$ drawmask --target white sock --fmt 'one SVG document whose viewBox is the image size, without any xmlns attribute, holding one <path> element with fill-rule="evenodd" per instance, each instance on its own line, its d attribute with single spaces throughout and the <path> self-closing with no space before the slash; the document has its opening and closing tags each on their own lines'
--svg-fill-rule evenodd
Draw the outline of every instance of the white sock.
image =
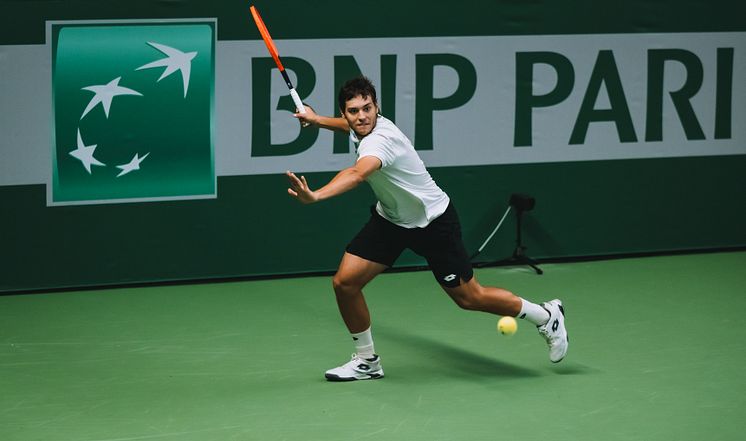
<svg viewBox="0 0 746 441">
<path fill-rule="evenodd" d="M 549 320 L 550 316 L 546 309 L 539 305 L 527 301 L 521 297 L 522 306 L 517 318 L 524 319 L 538 326 L 545 324 Z"/>
<path fill-rule="evenodd" d="M 355 350 L 358 356 L 362 358 L 369 359 L 374 357 L 374 346 L 370 327 L 368 329 L 360 333 L 355 333 L 351 334 L 352 338 L 354 342 Z"/>
</svg>

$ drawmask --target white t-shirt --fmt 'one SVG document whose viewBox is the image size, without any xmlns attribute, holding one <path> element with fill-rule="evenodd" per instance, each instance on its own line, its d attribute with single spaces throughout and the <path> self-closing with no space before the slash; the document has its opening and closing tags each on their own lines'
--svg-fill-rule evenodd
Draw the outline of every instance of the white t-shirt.
<svg viewBox="0 0 746 441">
<path fill-rule="evenodd" d="M 450 201 L 448 196 L 433 180 L 411 142 L 391 121 L 380 115 L 372 132 L 359 141 L 354 131 L 350 130 L 350 137 L 357 146 L 358 160 L 366 156 L 374 156 L 381 161 L 382 167 L 370 175 L 367 180 L 378 200 L 376 210 L 381 216 L 395 224 L 406 228 L 425 227 L 445 211 Z"/>
</svg>

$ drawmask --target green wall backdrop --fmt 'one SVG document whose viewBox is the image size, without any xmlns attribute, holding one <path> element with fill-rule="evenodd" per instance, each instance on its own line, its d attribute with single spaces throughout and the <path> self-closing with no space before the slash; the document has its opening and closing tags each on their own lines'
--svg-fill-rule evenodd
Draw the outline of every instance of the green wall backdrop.
<svg viewBox="0 0 746 441">
<path fill-rule="evenodd" d="M 285 176 L 279 173 L 217 177 L 217 198 L 202 200 L 48 207 L 46 184 L 0 186 L 2 261 L 0 265 L 0 292 L 163 281 L 291 274 L 334 270 L 346 243 L 367 218 L 373 194 L 365 187 L 315 206 L 301 206 L 286 196 Z M 525 241 L 531 256 L 539 259 L 737 247 L 746 247 L 746 154 L 731 155 L 433 167 L 430 172 L 452 198 L 460 212 L 467 247 L 475 250 L 498 221 L 512 192 L 527 192 L 537 198 L 536 208 L 525 218 Z M 559 2 L 485 1 L 447 2 L 384 1 L 353 5 L 361 9 L 345 10 L 346 3 L 308 1 L 256 2 L 276 39 L 393 37 L 722 32 L 746 32 L 744 4 L 735 1 L 595 2 L 574 0 Z M 217 18 L 218 41 L 259 39 L 248 17 L 247 1 L 143 1 L 0 2 L 0 69 L 3 46 L 45 44 L 45 20 L 80 20 L 180 18 Z M 478 260 L 486 262 L 507 256 L 513 250 L 514 224 L 511 218 Z M 313 188 L 333 177 L 332 172 L 305 173 Z M 419 257 L 406 253 L 399 262 L 400 266 L 423 265 Z M 7 152 L 11 138 L 0 135 L 0 152 Z M 1 103 L 3 118 L 13 110 Z M 3 153 L 0 161 L 13 161 L 13 157 Z M 742 126 L 746 121 L 734 119 L 733 126 Z"/>
</svg>

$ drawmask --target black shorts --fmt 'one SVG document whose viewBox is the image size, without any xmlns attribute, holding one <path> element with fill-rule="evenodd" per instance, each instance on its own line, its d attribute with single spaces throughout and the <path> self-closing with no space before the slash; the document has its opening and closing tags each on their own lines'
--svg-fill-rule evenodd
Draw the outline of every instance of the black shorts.
<svg viewBox="0 0 746 441">
<path fill-rule="evenodd" d="M 426 259 L 433 274 L 440 284 L 447 287 L 458 287 L 462 281 L 469 281 L 473 276 L 472 265 L 462 240 L 460 222 L 455 209 L 450 202 L 445 212 L 424 228 L 405 228 L 394 224 L 379 215 L 373 206 L 370 220 L 352 240 L 347 246 L 346 251 L 361 258 L 391 267 L 404 249 L 408 248 Z"/>
</svg>

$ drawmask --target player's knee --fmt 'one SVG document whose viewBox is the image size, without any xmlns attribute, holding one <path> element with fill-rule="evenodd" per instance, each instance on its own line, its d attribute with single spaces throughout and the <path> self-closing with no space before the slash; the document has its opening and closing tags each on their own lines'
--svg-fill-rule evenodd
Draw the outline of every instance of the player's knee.
<svg viewBox="0 0 746 441">
<path fill-rule="evenodd" d="M 481 311 L 482 302 L 479 300 L 481 299 L 478 295 L 473 293 L 469 293 L 468 295 L 463 298 L 461 304 L 459 305 L 462 309 L 472 311 Z"/>
<path fill-rule="evenodd" d="M 450 296 L 457 305 L 458 306 L 463 309 L 473 311 L 480 310 L 482 302 L 481 301 L 481 295 L 479 291 L 465 284 L 463 284 L 456 288 L 446 289 Z"/>
<path fill-rule="evenodd" d="M 354 293 L 359 291 L 361 288 L 358 283 L 356 283 L 354 279 L 345 276 L 342 274 L 338 273 L 333 277 L 332 281 L 334 292 L 338 295 L 345 295 Z"/>
<path fill-rule="evenodd" d="M 480 304 L 473 297 L 469 296 L 464 296 L 459 298 L 454 299 L 456 303 L 461 309 L 469 311 L 476 311 L 480 309 L 479 306 Z"/>
<path fill-rule="evenodd" d="M 454 302 L 462 309 L 467 310 L 474 310 L 475 306 L 475 302 L 470 297 L 466 296 L 460 296 L 456 297 L 453 297 Z"/>
</svg>

